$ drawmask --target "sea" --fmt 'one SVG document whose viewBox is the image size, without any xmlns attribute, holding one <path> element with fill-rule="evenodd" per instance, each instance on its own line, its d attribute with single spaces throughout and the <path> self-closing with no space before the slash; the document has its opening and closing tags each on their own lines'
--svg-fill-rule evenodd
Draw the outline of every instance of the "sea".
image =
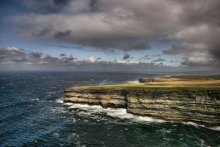
<svg viewBox="0 0 220 147">
<path fill-rule="evenodd" d="M 162 147 L 174 146 L 183 147 L 199 147 L 220 146 L 220 126 L 209 127 L 204 125 L 191 122 L 169 122 L 162 120 L 149 117 L 138 116 L 127 113 L 125 109 L 117 109 L 103 108 L 99 106 L 94 106 L 66 103 L 63 102 L 64 96 L 64 88 L 72 86 L 89 85 L 100 85 L 120 83 L 133 83 L 137 82 L 139 78 L 147 77 L 168 76 L 165 74 L 131 73 L 105 72 L 32 72 L 0 72 L 0 146 L 63 146 L 67 146 L 88 147 L 92 146 L 127 147 L 155 147 L 159 146 Z"/>
</svg>

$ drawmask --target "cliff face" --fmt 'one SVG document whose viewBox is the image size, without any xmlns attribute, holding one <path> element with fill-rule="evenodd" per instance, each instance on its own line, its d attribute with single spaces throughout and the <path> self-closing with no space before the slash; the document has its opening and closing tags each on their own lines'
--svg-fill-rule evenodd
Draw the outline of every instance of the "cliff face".
<svg viewBox="0 0 220 147">
<path fill-rule="evenodd" d="M 135 88 L 129 87 L 125 88 L 121 87 L 96 87 L 88 88 L 78 87 L 74 87 L 65 90 L 65 102 L 80 103 L 95 105 L 101 105 L 102 107 L 123 108 L 127 108 L 127 112 L 134 114 L 153 117 L 171 121 L 191 121 L 199 123 L 203 123 L 211 125 L 220 125 L 220 89 L 212 88 L 161 88 Z"/>
</svg>

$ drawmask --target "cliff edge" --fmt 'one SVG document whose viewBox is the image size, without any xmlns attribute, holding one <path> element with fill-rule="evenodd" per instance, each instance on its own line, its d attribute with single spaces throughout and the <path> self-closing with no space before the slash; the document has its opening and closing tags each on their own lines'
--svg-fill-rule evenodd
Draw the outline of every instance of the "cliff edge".
<svg viewBox="0 0 220 147">
<path fill-rule="evenodd" d="M 94 105 L 101 105 L 102 107 L 121 108 L 126 108 L 128 113 L 145 116 L 149 116 L 170 121 L 189 121 L 196 122 L 202 124 L 220 126 L 220 86 L 216 85 L 217 84 L 211 85 L 189 86 L 159 85 L 151 85 L 144 83 L 140 84 L 127 84 L 115 85 L 93 86 L 72 87 L 65 89 L 65 95 L 64 102 L 78 103 Z"/>
</svg>

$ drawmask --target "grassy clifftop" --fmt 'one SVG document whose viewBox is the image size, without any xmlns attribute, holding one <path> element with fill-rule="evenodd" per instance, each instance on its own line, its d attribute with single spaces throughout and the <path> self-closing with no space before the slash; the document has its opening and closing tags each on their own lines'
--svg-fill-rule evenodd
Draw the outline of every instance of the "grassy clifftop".
<svg viewBox="0 0 220 147">
<path fill-rule="evenodd" d="M 167 89 L 172 90 L 192 90 L 213 89 L 220 90 L 220 76 L 174 76 L 172 77 L 148 78 L 142 79 L 141 80 L 140 78 L 139 83 L 131 84 L 123 84 L 107 85 L 87 86 L 71 87 L 64 90 L 67 91 L 71 91 L 71 89 L 82 91 L 92 91 L 96 90 L 101 91 L 101 90 L 114 91 L 119 91 L 124 90 L 122 91 L 139 90 L 145 91 L 154 90 L 159 90 L 159 89 L 163 90 Z"/>
<path fill-rule="evenodd" d="M 161 86 L 165 85 L 170 86 L 220 86 L 220 77 L 219 75 L 215 75 L 213 76 L 175 76 L 169 77 L 149 78 L 139 79 L 139 82 L 144 84 L 145 85 L 156 85 Z"/>
</svg>

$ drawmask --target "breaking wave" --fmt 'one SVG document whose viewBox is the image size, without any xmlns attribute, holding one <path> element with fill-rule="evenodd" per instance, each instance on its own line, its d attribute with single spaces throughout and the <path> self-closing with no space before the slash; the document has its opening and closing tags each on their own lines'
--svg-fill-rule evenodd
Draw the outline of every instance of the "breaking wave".
<svg viewBox="0 0 220 147">
<path fill-rule="evenodd" d="M 62 104 L 63 102 L 63 98 L 59 98 L 61 99 L 56 99 L 55 102 L 58 103 Z"/>
<path fill-rule="evenodd" d="M 90 113 L 103 113 L 114 118 L 127 119 L 131 121 L 144 123 L 145 122 L 152 122 L 161 123 L 166 122 L 166 121 L 159 119 L 155 119 L 150 117 L 144 116 L 139 116 L 128 113 L 127 113 L 126 109 L 120 108 L 104 108 L 98 105 L 94 105 L 80 104 L 75 104 L 69 105 L 68 103 L 70 109 L 71 108 L 76 108 L 82 110 L 84 110 L 88 112 L 87 114 Z"/>
<path fill-rule="evenodd" d="M 98 105 L 79 104 L 65 103 L 64 103 L 64 105 L 69 107 L 70 108 L 78 109 L 86 111 L 86 113 L 80 113 L 85 115 L 94 114 L 103 113 L 114 118 L 125 119 L 126 119 L 133 122 L 144 123 L 162 123 L 167 122 L 167 121 L 160 119 L 156 119 L 151 117 L 145 116 L 140 116 L 128 113 L 127 114 L 127 110 L 123 108 L 104 108 Z M 182 124 L 186 125 L 190 125 L 195 127 L 197 128 L 201 127 L 217 131 L 220 131 L 220 126 L 210 127 L 206 127 L 205 125 L 201 125 L 194 122 L 182 122 Z"/>
</svg>

